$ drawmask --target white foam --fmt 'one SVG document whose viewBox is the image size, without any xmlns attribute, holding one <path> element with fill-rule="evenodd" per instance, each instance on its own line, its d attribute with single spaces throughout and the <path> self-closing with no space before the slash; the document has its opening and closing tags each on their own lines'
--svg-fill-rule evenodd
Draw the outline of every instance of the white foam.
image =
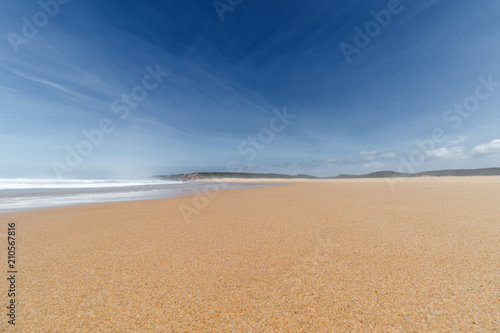
<svg viewBox="0 0 500 333">
<path fill-rule="evenodd" d="M 135 200 L 143 198 L 152 198 L 157 190 L 152 191 L 136 192 L 101 193 L 81 194 L 63 195 L 59 196 L 39 197 L 4 198 L 0 199 L 0 212 L 18 211 L 21 210 L 38 208 L 49 207 L 72 205 L 91 203 L 108 202 L 122 201 Z"/>
<path fill-rule="evenodd" d="M 17 179 L 0 179 L 0 190 L 27 189 L 73 189 L 96 188 L 125 187 L 136 186 L 159 185 L 164 185 L 182 183 L 182 182 L 163 180 L 150 179 L 144 180 L 115 180 L 93 179 L 66 179 L 62 180 L 56 179 L 35 179 L 19 178 Z"/>
</svg>

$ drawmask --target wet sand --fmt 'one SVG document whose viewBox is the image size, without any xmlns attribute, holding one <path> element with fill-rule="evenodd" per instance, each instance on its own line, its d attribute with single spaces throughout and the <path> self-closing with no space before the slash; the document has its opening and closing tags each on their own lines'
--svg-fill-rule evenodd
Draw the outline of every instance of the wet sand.
<svg viewBox="0 0 500 333">
<path fill-rule="evenodd" d="M 491 332 L 500 331 L 500 177 L 405 178 L 392 192 L 384 179 L 364 180 L 300 181 L 296 184 L 220 192 L 202 196 L 48 209 L 32 212 L 0 215 L 0 243 L 5 272 L 7 257 L 7 223 L 15 220 L 17 227 L 17 310 L 16 329 L 20 332 L 395 332 Z M 13 329 L 7 323 L 7 282 L 4 278 L 0 299 L 3 310 L 0 332 Z"/>
</svg>

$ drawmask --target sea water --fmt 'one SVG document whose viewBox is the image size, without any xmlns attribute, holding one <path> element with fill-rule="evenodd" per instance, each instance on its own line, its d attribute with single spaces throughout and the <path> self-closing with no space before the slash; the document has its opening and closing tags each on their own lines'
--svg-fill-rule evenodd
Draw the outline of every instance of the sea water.
<svg viewBox="0 0 500 333">
<path fill-rule="evenodd" d="M 93 179 L 33 179 L 19 178 L 17 179 L 0 179 L 0 213 L 21 211 L 49 207 L 105 202 L 157 199 L 168 198 L 195 193 L 197 191 L 202 191 L 207 183 L 199 182 L 186 182 L 157 179 L 129 179 L 125 180 Z M 264 184 L 225 183 L 216 188 L 229 189 L 263 186 Z"/>
</svg>

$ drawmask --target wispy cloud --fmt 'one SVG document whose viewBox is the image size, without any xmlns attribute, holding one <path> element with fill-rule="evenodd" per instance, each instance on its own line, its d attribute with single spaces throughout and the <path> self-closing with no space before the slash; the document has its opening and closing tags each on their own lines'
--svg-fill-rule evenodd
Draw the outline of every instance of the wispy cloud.
<svg viewBox="0 0 500 333">
<path fill-rule="evenodd" d="M 361 151 L 359 154 L 359 155 L 364 156 L 369 156 L 373 155 L 377 153 L 376 149 L 375 151 Z"/>
<path fill-rule="evenodd" d="M 381 156 L 386 159 L 393 159 L 398 157 L 398 154 L 394 152 L 386 152 L 388 153 L 383 153 Z"/>
<path fill-rule="evenodd" d="M 21 78 L 32 82 L 39 85 L 43 86 L 60 93 L 65 96 L 68 96 L 81 101 L 86 102 L 100 102 L 93 98 L 75 91 L 67 88 L 60 84 L 42 78 L 9 68 L 7 70 L 13 74 Z"/>
<path fill-rule="evenodd" d="M 457 158 L 465 158 L 469 155 L 465 152 L 465 148 L 462 146 L 454 146 L 456 147 L 447 148 L 445 147 L 437 149 L 427 152 L 427 156 L 430 158 L 448 159 Z"/>
<path fill-rule="evenodd" d="M 376 161 L 374 162 L 370 162 L 363 164 L 363 167 L 367 169 L 370 168 L 378 168 L 385 167 L 388 165 L 381 162 Z"/>
<path fill-rule="evenodd" d="M 442 0 L 430 0 L 426 2 L 422 2 L 422 3 L 418 9 L 413 12 L 412 11 L 411 17 L 413 18 L 421 14 L 425 11 L 429 9 L 433 6 L 439 3 Z"/>
<path fill-rule="evenodd" d="M 479 145 L 475 147 L 472 151 L 472 155 L 475 157 L 481 157 L 493 155 L 500 155 L 500 139 L 496 139 L 492 141 L 491 142 Z"/>
<path fill-rule="evenodd" d="M 460 136 L 455 139 L 449 140 L 447 143 L 452 146 L 455 146 L 460 144 L 466 141 L 467 139 L 467 137 L 465 136 Z"/>
<path fill-rule="evenodd" d="M 428 158 L 447 159 L 462 159 L 472 157 L 483 157 L 487 156 L 500 155 L 500 139 L 496 139 L 490 142 L 478 145 L 468 151 L 464 146 L 444 147 L 427 152 Z"/>
</svg>

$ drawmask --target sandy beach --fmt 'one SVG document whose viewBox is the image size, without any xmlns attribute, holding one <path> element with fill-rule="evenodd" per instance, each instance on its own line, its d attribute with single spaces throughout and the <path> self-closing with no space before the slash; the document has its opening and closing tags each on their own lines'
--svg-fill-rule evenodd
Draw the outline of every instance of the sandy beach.
<svg viewBox="0 0 500 333">
<path fill-rule="evenodd" d="M 203 198 L 190 196 L 171 199 L 88 205 L 0 215 L 2 260 L 6 272 L 7 223 L 15 221 L 17 230 L 17 316 L 15 330 L 21 332 L 425 332 L 500 332 L 500 177 L 427 178 L 403 179 L 392 192 L 385 179 L 362 180 L 301 181 L 294 184 L 211 193 Z M 5 279 L 0 293 L 3 312 L 0 331 L 14 330 L 7 322 L 7 283 Z"/>
</svg>

